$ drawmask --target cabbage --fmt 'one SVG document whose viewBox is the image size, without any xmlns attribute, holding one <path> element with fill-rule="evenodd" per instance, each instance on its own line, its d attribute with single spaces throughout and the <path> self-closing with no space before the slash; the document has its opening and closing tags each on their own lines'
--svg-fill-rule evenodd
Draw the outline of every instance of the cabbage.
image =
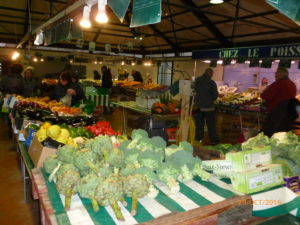
<svg viewBox="0 0 300 225">
<path fill-rule="evenodd" d="M 284 176 L 288 176 L 289 177 L 294 176 L 300 174 L 300 166 L 295 163 L 295 162 L 290 159 L 289 159 L 282 157 L 276 157 L 274 158 L 273 159 L 273 163 L 280 164 L 282 165 L 282 171 Z"/>
<path fill-rule="evenodd" d="M 291 132 L 278 132 L 274 134 L 273 135 L 270 140 L 271 144 L 275 146 L 275 145 L 282 144 L 298 144 L 298 136 L 295 134 Z"/>
<path fill-rule="evenodd" d="M 259 133 L 257 136 L 250 138 L 245 142 L 243 143 L 241 147 L 243 151 L 245 151 L 252 150 L 254 147 L 259 146 L 263 146 L 270 145 L 270 141 L 269 138 L 262 133 Z"/>
</svg>

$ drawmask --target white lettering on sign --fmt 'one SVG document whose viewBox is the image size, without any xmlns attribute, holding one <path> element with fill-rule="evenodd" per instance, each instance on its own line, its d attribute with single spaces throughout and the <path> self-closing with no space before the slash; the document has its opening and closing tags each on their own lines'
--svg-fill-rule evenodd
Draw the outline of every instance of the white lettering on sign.
<svg viewBox="0 0 300 225">
<path fill-rule="evenodd" d="M 283 47 L 272 47 L 270 51 L 270 56 L 273 57 L 293 57 L 300 56 L 300 46 L 287 46 Z"/>
<path fill-rule="evenodd" d="M 258 53 L 259 55 L 259 48 L 252 48 L 254 49 L 249 49 L 248 52 L 248 57 L 259 57 Z"/>
<path fill-rule="evenodd" d="M 224 50 L 219 52 L 219 57 L 222 58 L 237 58 L 238 56 L 238 54 L 239 50 L 237 49 L 234 49 L 230 50 Z"/>
</svg>

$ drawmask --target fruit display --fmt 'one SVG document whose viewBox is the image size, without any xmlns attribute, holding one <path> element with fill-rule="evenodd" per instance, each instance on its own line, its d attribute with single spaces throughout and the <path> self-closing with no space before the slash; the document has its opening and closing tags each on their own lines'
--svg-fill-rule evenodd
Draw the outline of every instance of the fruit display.
<svg viewBox="0 0 300 225">
<path fill-rule="evenodd" d="M 21 96 L 18 96 L 16 97 L 18 101 L 17 106 L 26 108 L 29 107 L 35 108 L 50 109 L 53 107 L 63 106 L 63 104 L 54 100 L 46 102 L 44 99 L 45 98 L 35 97 L 25 98 Z"/>
<path fill-rule="evenodd" d="M 42 84 L 45 84 L 51 86 L 49 85 L 53 85 L 53 86 L 58 84 L 58 79 L 46 79 L 46 78 L 42 80 Z"/>
<path fill-rule="evenodd" d="M 119 133 L 113 130 L 109 122 L 107 121 L 99 121 L 94 124 L 95 125 L 86 126 L 86 130 L 87 130 L 92 133 L 92 134 L 96 136 L 101 135 L 109 135 L 107 136 L 116 135 L 116 136 L 120 135 Z"/>
<path fill-rule="evenodd" d="M 87 79 L 81 79 L 80 78 L 79 83 L 85 86 L 101 86 L 101 80 Z"/>
<path fill-rule="evenodd" d="M 50 108 L 52 112 L 56 113 L 60 116 L 78 116 L 82 114 L 82 112 L 81 108 L 70 107 L 64 106 L 55 106 Z"/>
<path fill-rule="evenodd" d="M 220 105 L 229 106 L 227 107 L 242 109 L 252 111 L 260 111 L 260 107 L 262 102 L 261 98 L 255 93 L 250 93 L 244 92 L 246 93 L 235 93 L 223 95 L 221 93 L 215 103 L 216 105 Z"/>
<path fill-rule="evenodd" d="M 94 135 L 83 127 L 76 128 L 74 127 L 69 128 L 67 124 L 55 125 L 50 124 L 52 123 L 47 122 L 43 123 L 39 130 L 38 130 L 36 135 L 38 139 L 39 142 L 42 142 L 48 138 L 52 138 L 51 139 L 63 144 L 68 144 L 76 147 L 76 143 L 75 143 L 73 138 L 80 137 L 88 138 L 92 138 L 95 136 Z"/>
<path fill-rule="evenodd" d="M 155 137 L 149 138 L 147 132 L 141 129 L 133 130 L 131 137 L 133 140 L 123 140 L 118 137 L 113 136 L 101 135 L 87 141 L 76 148 L 66 145 L 59 148 L 56 154 L 48 157 L 44 163 L 44 169 L 49 175 L 48 179 L 51 183 L 56 176 L 56 186 L 59 192 L 65 195 L 65 209 L 68 210 L 71 204 L 70 199 L 71 195 L 77 193 L 82 197 L 90 200 L 92 208 L 96 212 L 100 210 L 100 206 L 111 206 L 118 220 L 123 221 L 124 217 L 120 208 L 119 201 L 125 206 L 130 203 L 131 214 L 134 216 L 139 214 L 138 199 L 147 196 L 152 198 L 156 198 L 159 192 L 156 186 L 165 185 L 168 190 L 170 195 L 179 191 L 181 186 L 178 181 L 186 181 L 191 179 L 196 176 L 200 176 L 203 180 L 207 180 L 211 175 L 201 169 L 201 160 L 193 156 L 193 148 L 188 142 L 181 142 L 179 146 L 175 145 L 167 146 L 165 141 L 159 137 Z"/>
</svg>

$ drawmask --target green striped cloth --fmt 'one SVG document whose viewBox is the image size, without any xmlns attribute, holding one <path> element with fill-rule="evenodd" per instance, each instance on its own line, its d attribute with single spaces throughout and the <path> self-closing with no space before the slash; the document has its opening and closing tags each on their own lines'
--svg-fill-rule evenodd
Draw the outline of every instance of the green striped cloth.
<svg viewBox="0 0 300 225">
<path fill-rule="evenodd" d="M 43 174 L 45 178 L 49 196 L 52 205 L 54 209 L 56 218 L 59 224 L 73 224 L 77 225 L 82 224 L 87 225 L 92 224 L 101 225 L 107 225 L 122 224 L 126 225 L 142 223 L 173 212 L 182 212 L 215 203 L 240 193 L 235 192 L 232 188 L 230 184 L 214 178 L 209 182 L 203 181 L 198 177 L 180 184 L 180 192 L 172 195 L 168 195 L 168 189 L 163 183 L 154 183 L 159 192 L 158 196 L 154 199 L 147 197 L 139 199 L 138 210 L 137 216 L 131 216 L 130 212 L 131 204 L 131 198 L 125 198 L 129 206 L 125 207 L 120 203 L 118 203 L 125 218 L 124 222 L 118 221 L 115 216 L 111 207 L 101 207 L 97 213 L 93 212 L 90 200 L 81 197 L 77 194 L 72 196 L 71 210 L 67 211 L 64 210 L 64 195 L 59 194 L 56 189 L 55 184 L 48 182 L 48 176 L 43 169 Z M 283 204 L 270 209 L 266 208 L 254 209 L 253 215 L 262 216 L 271 216 L 285 214 L 297 209 L 300 205 L 300 199 L 292 192 L 286 188 L 278 188 L 269 192 L 265 192 L 253 196 L 259 198 L 274 198 L 273 193 L 282 197 Z M 284 199 L 282 195 L 286 195 L 291 196 Z"/>
<path fill-rule="evenodd" d="M 94 106 L 107 106 L 107 108 L 110 104 L 110 100 L 109 95 L 87 95 L 87 99 L 91 101 L 96 105 Z"/>
</svg>

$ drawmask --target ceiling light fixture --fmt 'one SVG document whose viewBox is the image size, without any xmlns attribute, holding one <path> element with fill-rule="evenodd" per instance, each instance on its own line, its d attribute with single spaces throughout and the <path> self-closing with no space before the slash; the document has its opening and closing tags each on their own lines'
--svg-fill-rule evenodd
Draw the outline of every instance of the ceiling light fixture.
<svg viewBox="0 0 300 225">
<path fill-rule="evenodd" d="M 37 33 L 34 43 L 34 45 L 39 45 L 43 44 L 44 38 L 43 31 L 41 30 L 40 29 L 39 33 Z"/>
<path fill-rule="evenodd" d="M 132 66 L 135 66 L 136 64 L 135 60 L 134 62 L 133 60 L 131 63 Z"/>
<path fill-rule="evenodd" d="M 223 64 L 223 60 L 218 60 L 217 63 L 218 64 L 220 65 Z"/>
<path fill-rule="evenodd" d="M 224 2 L 223 0 L 210 0 L 210 4 L 220 4 Z"/>
<path fill-rule="evenodd" d="M 20 54 L 18 51 L 14 51 L 16 52 L 13 52 L 12 57 L 11 56 L 12 60 L 17 60 L 15 59 L 19 58 Z"/>
<path fill-rule="evenodd" d="M 122 60 L 121 65 L 125 65 L 125 62 L 123 61 Z"/>
<path fill-rule="evenodd" d="M 108 22 L 108 18 L 106 12 L 106 8 L 107 0 L 98 0 L 98 12 L 96 17 L 96 21 L 99 23 L 106 23 Z"/>
<path fill-rule="evenodd" d="M 44 62 L 44 59 L 42 58 L 39 60 L 42 62 Z"/>
<path fill-rule="evenodd" d="M 33 59 L 34 62 L 38 62 L 38 60 L 36 57 L 34 58 Z"/>
<path fill-rule="evenodd" d="M 82 18 L 80 22 L 80 26 L 84 28 L 90 28 L 91 26 L 90 18 L 91 6 L 89 5 L 85 5 L 83 9 L 83 14 Z"/>
</svg>

